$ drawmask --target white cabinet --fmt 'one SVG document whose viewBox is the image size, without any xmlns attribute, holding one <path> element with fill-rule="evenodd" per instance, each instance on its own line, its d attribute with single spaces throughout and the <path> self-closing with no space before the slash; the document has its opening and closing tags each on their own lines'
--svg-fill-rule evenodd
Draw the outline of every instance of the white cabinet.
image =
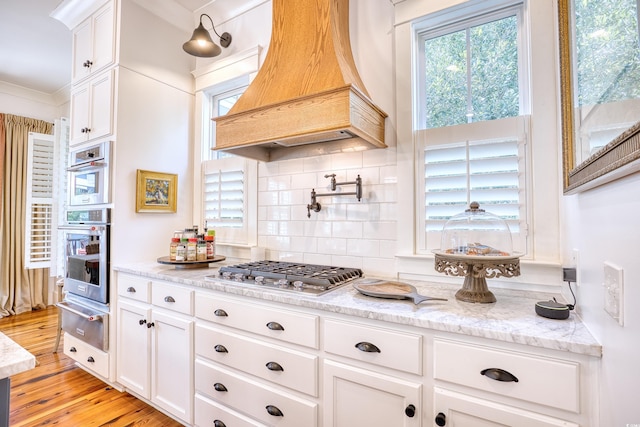
<svg viewBox="0 0 640 427">
<path fill-rule="evenodd" d="M 81 143 L 110 135 L 113 129 L 113 111 L 115 70 L 108 70 L 73 88 L 71 93 L 70 145 L 76 145 Z"/>
<path fill-rule="evenodd" d="M 434 388 L 434 405 L 437 412 L 434 416 L 434 425 L 441 426 L 470 427 L 502 427 L 506 426 L 529 427 L 579 427 L 577 424 L 518 408 L 505 405 L 440 388 Z"/>
<path fill-rule="evenodd" d="M 127 300 L 126 295 L 144 295 L 147 285 L 135 280 L 128 281 L 129 276 L 119 274 L 118 279 L 118 290 L 126 294 L 118 298 L 118 330 L 117 375 L 118 382 L 130 391 L 155 404 L 186 423 L 192 423 L 193 391 L 193 321 L 189 314 L 145 303 L 139 299 Z M 153 282 L 151 286 L 151 300 L 157 299 L 168 305 L 172 299 L 180 306 L 184 305 L 190 308 L 191 290 L 175 287 L 168 292 L 165 284 Z M 183 298 L 189 299 L 185 304 Z"/>
<path fill-rule="evenodd" d="M 105 378 L 107 378 L 109 373 L 109 353 L 99 350 L 68 333 L 65 333 L 64 338 L 64 354 L 70 357 L 83 367 L 92 371 Z"/>
<path fill-rule="evenodd" d="M 409 381 L 393 376 L 381 374 L 371 370 L 343 364 L 329 360 L 324 360 L 324 425 L 335 427 L 351 427 L 356 426 L 379 427 L 416 427 L 421 425 L 422 411 L 422 385 L 419 381 Z"/>
<path fill-rule="evenodd" d="M 569 355 L 565 357 L 556 357 L 531 351 L 524 352 L 499 343 L 483 342 L 435 337 L 433 343 L 433 374 L 435 382 L 433 415 L 436 425 L 474 426 L 509 426 L 536 427 L 592 425 L 589 414 L 583 412 L 589 410 L 588 385 L 593 378 L 588 372 L 588 366 L 583 366 L 579 360 L 572 360 Z"/>
<path fill-rule="evenodd" d="M 115 33 L 116 23 L 115 4 L 114 0 L 109 0 L 107 3 L 76 27 L 72 33 L 72 83 L 76 83 L 82 79 L 103 69 L 109 65 L 115 63 Z"/>
<path fill-rule="evenodd" d="M 388 426 L 413 427 L 420 426 L 423 415 L 422 406 L 422 336 L 389 328 L 383 328 L 367 323 L 352 322 L 335 319 L 324 319 L 324 350 L 329 354 L 323 363 L 324 417 L 324 425 L 338 427 L 361 426 L 384 427 Z M 379 366 L 399 371 L 386 374 L 380 372 Z M 347 363 L 341 363 L 332 359 L 336 356 L 347 359 Z M 400 374 L 404 372 L 414 375 Z"/>
</svg>

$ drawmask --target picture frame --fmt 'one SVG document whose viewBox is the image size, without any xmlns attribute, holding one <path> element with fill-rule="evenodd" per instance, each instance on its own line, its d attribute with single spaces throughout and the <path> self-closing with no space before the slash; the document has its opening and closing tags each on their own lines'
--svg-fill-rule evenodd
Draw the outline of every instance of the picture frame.
<svg viewBox="0 0 640 427">
<path fill-rule="evenodd" d="M 173 213 L 177 212 L 177 183 L 178 178 L 177 174 L 166 173 L 143 170 L 138 169 L 136 176 L 136 213 Z"/>
</svg>

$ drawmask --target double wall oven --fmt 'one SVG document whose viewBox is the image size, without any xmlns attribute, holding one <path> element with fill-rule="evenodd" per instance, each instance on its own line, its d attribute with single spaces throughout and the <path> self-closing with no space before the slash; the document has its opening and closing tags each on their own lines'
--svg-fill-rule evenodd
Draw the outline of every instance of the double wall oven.
<svg viewBox="0 0 640 427">
<path fill-rule="evenodd" d="M 61 310 L 62 328 L 65 332 L 103 351 L 107 351 L 109 346 L 109 311 L 110 234 L 111 216 L 109 185 L 110 175 L 109 166 L 110 142 L 104 142 L 90 147 L 71 151 L 68 173 L 69 183 L 69 196 L 65 216 L 65 224 L 58 227 L 63 236 L 65 268 L 64 288 L 65 299 L 56 305 Z"/>
</svg>

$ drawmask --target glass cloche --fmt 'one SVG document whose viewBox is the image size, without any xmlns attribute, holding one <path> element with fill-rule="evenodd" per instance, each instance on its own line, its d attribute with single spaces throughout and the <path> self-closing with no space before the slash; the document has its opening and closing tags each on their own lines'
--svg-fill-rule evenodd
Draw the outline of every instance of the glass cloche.
<svg viewBox="0 0 640 427">
<path fill-rule="evenodd" d="M 452 217 L 445 223 L 442 233 L 440 250 L 447 254 L 475 256 L 509 256 L 513 254 L 512 236 L 508 225 L 505 220 L 480 208 L 478 202 L 471 202 L 469 209 Z"/>
<path fill-rule="evenodd" d="M 514 277 L 520 275 L 519 254 L 513 252 L 512 236 L 507 223 L 503 219 L 480 208 L 478 202 L 472 202 L 467 210 L 450 218 L 443 227 L 441 241 L 441 248 L 433 251 L 435 255 L 435 270 L 450 276 L 460 276 L 465 278 L 462 288 L 456 292 L 455 297 L 461 301 L 477 303 L 492 303 L 496 301 L 494 294 L 489 290 L 486 280 L 502 277 Z"/>
</svg>

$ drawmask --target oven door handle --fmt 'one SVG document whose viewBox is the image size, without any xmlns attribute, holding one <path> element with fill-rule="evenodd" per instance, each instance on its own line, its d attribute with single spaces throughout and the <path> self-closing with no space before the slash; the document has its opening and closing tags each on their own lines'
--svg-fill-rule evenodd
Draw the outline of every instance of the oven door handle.
<svg viewBox="0 0 640 427">
<path fill-rule="evenodd" d="M 76 225 L 59 225 L 57 230 L 82 231 L 104 231 L 105 229 L 104 225 L 90 224 L 80 224 Z"/>
<path fill-rule="evenodd" d="M 88 162 L 87 162 L 71 166 L 67 168 L 67 171 L 72 172 L 80 171 L 85 170 L 92 169 L 103 168 L 107 166 L 107 162 L 94 161 L 90 161 Z"/>
<path fill-rule="evenodd" d="M 91 314 L 89 315 L 82 312 L 73 308 L 69 303 L 64 301 L 54 304 L 59 308 L 68 311 L 88 321 L 102 321 L 102 315 L 98 314 Z"/>
</svg>

